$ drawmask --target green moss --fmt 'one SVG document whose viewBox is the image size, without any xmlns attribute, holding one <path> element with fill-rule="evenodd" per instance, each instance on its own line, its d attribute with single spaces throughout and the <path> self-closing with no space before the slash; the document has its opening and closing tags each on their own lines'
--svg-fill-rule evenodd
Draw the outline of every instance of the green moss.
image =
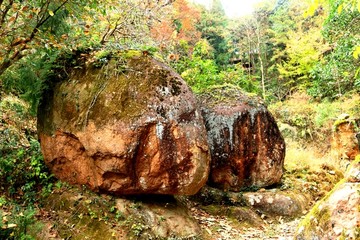
<svg viewBox="0 0 360 240">
<path fill-rule="evenodd" d="M 110 210 L 113 205 L 114 207 L 114 200 L 108 196 L 101 196 L 84 189 L 73 187 L 65 188 L 61 188 L 53 191 L 53 193 L 43 200 L 44 208 L 51 212 L 56 211 L 56 217 L 51 220 L 54 222 L 54 230 L 58 233 L 61 238 L 68 239 L 118 239 L 119 237 L 116 233 L 117 229 L 113 227 L 123 223 L 116 216 L 115 212 Z"/>
<path fill-rule="evenodd" d="M 201 101 L 203 101 L 207 106 L 211 108 L 220 103 L 229 105 L 240 102 L 256 107 L 264 106 L 264 104 L 260 98 L 256 97 L 256 95 L 244 92 L 241 88 L 232 84 L 225 84 L 221 85 L 215 85 L 208 88 L 198 95 Z"/>
<path fill-rule="evenodd" d="M 330 212 L 328 208 L 323 207 L 323 203 L 337 190 L 339 186 L 340 186 L 346 182 L 346 179 L 343 179 L 337 183 L 333 189 L 329 192 L 327 194 L 324 198 L 317 202 L 313 208 L 311 210 L 306 216 L 303 221 L 299 224 L 297 232 L 299 233 L 299 229 L 303 229 L 302 234 L 305 238 L 306 239 L 310 238 L 311 237 L 313 233 L 317 233 L 319 230 L 319 228 L 322 229 L 326 228 L 329 223 L 330 216 Z M 316 219 L 316 223 L 312 222 Z"/>
<path fill-rule="evenodd" d="M 139 51 L 128 51 L 112 54 L 108 62 L 100 68 L 95 67 L 90 64 L 86 65 L 81 68 L 73 68 L 68 78 L 60 82 L 53 87 L 54 93 L 50 92 L 44 96 L 42 111 L 39 111 L 39 130 L 50 135 L 58 128 L 63 129 L 68 131 L 81 130 L 91 121 L 100 126 L 111 119 L 120 119 L 123 121 L 134 121 L 148 111 L 149 104 L 152 104 L 158 96 L 160 101 L 165 100 L 160 98 L 157 92 L 159 89 L 165 92 L 169 91 L 174 96 L 179 95 L 182 90 L 182 82 L 177 76 L 170 73 L 170 70 L 151 58 L 146 56 L 142 56 Z M 107 55 L 109 52 L 99 52 L 99 56 Z"/>
<path fill-rule="evenodd" d="M 321 209 L 320 211 L 320 207 L 322 202 L 322 200 L 315 205 L 307 215 L 303 221 L 299 224 L 297 233 L 298 232 L 302 229 L 301 235 L 306 239 L 310 239 L 310 238 L 314 233 L 318 231 L 318 224 L 313 221 L 317 221 L 319 223 L 320 223 L 319 227 L 324 226 L 327 224 L 328 220 L 330 217 L 329 210 L 327 209 Z"/>
<path fill-rule="evenodd" d="M 142 51 L 138 50 L 126 50 L 128 51 L 121 52 L 121 56 L 125 58 L 126 59 L 130 59 L 136 57 L 141 57 L 142 55 Z"/>
</svg>

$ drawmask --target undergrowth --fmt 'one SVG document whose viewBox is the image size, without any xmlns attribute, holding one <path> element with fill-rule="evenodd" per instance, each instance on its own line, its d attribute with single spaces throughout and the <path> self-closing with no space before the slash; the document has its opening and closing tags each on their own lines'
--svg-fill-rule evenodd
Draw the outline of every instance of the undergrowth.
<svg viewBox="0 0 360 240">
<path fill-rule="evenodd" d="M 283 102 L 278 102 L 268 107 L 276 119 L 280 129 L 284 137 L 298 143 L 301 143 L 301 146 L 306 145 L 318 148 L 322 152 L 327 151 L 330 143 L 329 138 L 332 132 L 332 126 L 340 114 L 349 114 L 350 118 L 360 119 L 360 95 L 343 96 L 336 101 L 329 101 L 325 100 L 321 102 L 317 102 L 305 93 L 300 92 L 295 94 L 289 99 Z"/>
<path fill-rule="evenodd" d="M 10 95 L 2 99 L 0 103 L 0 230 L 0 239 L 33 239 L 28 233 L 30 225 L 36 222 L 35 218 L 37 201 L 40 197 L 49 193 L 53 183 L 54 179 L 44 164 L 39 142 L 36 139 L 36 129 L 34 126 L 35 121 L 31 115 L 29 106 L 15 97 Z"/>
</svg>

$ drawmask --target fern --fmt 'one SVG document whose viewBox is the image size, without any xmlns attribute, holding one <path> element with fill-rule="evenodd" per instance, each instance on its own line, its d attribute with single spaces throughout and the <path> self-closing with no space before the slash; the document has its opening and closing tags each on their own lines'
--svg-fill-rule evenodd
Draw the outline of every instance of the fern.
<svg viewBox="0 0 360 240">
<path fill-rule="evenodd" d="M 7 71 L 2 75 L 0 81 L 2 81 L 5 92 L 12 93 L 19 96 L 30 104 L 31 108 L 30 110 L 31 114 L 36 115 L 38 105 L 41 98 L 42 93 L 46 88 L 46 81 L 52 76 L 53 72 L 52 70 L 55 64 L 55 61 L 58 55 L 58 50 L 44 50 L 44 51 L 33 54 L 23 59 L 17 64 Z"/>
</svg>

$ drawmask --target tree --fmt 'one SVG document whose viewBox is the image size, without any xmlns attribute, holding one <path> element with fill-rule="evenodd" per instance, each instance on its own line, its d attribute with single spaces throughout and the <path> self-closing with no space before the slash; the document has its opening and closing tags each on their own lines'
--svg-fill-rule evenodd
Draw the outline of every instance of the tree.
<svg viewBox="0 0 360 240">
<path fill-rule="evenodd" d="M 0 34 L 1 38 L 0 47 L 0 94 L 4 90 L 16 93 L 32 103 L 33 112 L 35 112 L 46 81 L 54 72 L 53 67 L 61 64 L 57 57 L 60 53 L 64 56 L 70 54 L 103 48 L 120 50 L 126 48 L 141 48 L 153 44 L 150 34 L 151 27 L 157 22 L 162 10 L 172 4 L 174 0 L 150 0 L 146 1 L 136 0 L 104 0 L 100 1 L 64 0 L 60 1 L 50 0 L 0 0 Z"/>
<path fill-rule="evenodd" d="M 265 5 L 257 8 L 253 15 L 250 17 L 246 17 L 235 20 L 232 22 L 230 30 L 232 37 L 233 46 L 239 62 L 240 60 L 246 68 L 249 82 L 253 81 L 255 79 L 260 82 L 262 92 L 262 96 L 264 100 L 267 98 L 267 79 L 268 57 L 268 38 L 267 30 L 269 26 L 269 22 L 268 21 L 271 10 L 269 6 Z"/>
<path fill-rule="evenodd" d="M 220 0 L 213 0 L 210 10 L 203 9 L 201 16 L 200 22 L 198 23 L 197 28 L 201 33 L 202 38 L 206 39 L 214 49 L 214 53 L 216 64 L 222 68 L 226 67 L 229 61 L 230 57 L 227 35 L 226 33 L 228 21 L 226 17 L 222 6 Z"/>
<path fill-rule="evenodd" d="M 191 51 L 196 43 L 200 40 L 201 34 L 200 32 L 196 30 L 196 25 L 200 18 L 200 11 L 194 6 L 189 3 L 185 0 L 176 0 L 168 10 L 166 14 L 163 13 L 160 19 L 152 25 L 151 30 L 151 36 L 156 42 L 156 43 L 165 54 L 182 55 L 189 56 Z M 183 52 L 181 51 L 183 46 L 188 46 L 187 51 Z M 176 60 L 181 56 L 175 56 Z"/>
<path fill-rule="evenodd" d="M 68 13 L 67 6 L 70 2 L 69 0 L 65 0 L 61 2 L 52 0 L 40 1 L 1 0 L 0 5 L 1 10 L 0 15 L 0 35 L 2 40 L 0 44 L 0 75 L 2 75 L 6 69 L 29 53 L 29 49 L 33 48 L 35 45 L 39 45 L 49 39 L 46 33 L 48 29 L 53 33 L 59 32 L 59 29 L 54 26 L 53 24 L 63 20 Z M 52 21 L 53 16 L 56 20 Z M 42 34 L 42 38 L 38 36 Z"/>
<path fill-rule="evenodd" d="M 144 1 L 136 0 L 124 0 L 120 1 L 110 0 L 95 1 L 69 0 L 0 0 L 0 35 L 2 40 L 0 43 L 0 76 L 11 66 L 25 56 L 44 47 L 65 48 L 71 49 L 91 43 L 103 45 L 108 43 L 121 42 L 125 39 L 130 39 L 134 42 L 149 39 L 149 30 L 152 24 L 156 21 L 162 9 L 167 6 L 173 3 L 173 0 L 161 0 L 157 1 L 153 0 Z"/>
<path fill-rule="evenodd" d="M 306 3 L 292 0 L 283 0 L 277 2 L 274 8 L 269 10 L 267 29 L 264 40 L 265 42 L 266 58 L 267 62 L 265 70 L 267 80 L 268 91 L 279 100 L 283 99 L 294 92 L 300 89 L 305 91 L 311 84 L 312 78 L 311 74 L 317 62 L 322 58 L 322 54 L 328 47 L 321 35 L 321 29 L 323 20 L 325 15 L 324 11 L 320 11 L 315 15 L 311 17 L 304 17 L 304 12 L 308 6 Z"/>
<path fill-rule="evenodd" d="M 311 95 L 323 98 L 326 97 L 335 98 L 340 96 L 349 91 L 360 91 L 360 64 L 358 58 L 360 50 L 359 44 L 360 40 L 360 0 L 328 0 L 319 2 L 323 5 L 313 4 L 309 11 L 312 15 L 324 7 L 329 8 L 329 13 L 323 25 L 323 36 L 330 45 L 330 47 L 325 56 L 323 61 L 319 62 L 313 72 L 313 83 L 309 91 Z"/>
</svg>

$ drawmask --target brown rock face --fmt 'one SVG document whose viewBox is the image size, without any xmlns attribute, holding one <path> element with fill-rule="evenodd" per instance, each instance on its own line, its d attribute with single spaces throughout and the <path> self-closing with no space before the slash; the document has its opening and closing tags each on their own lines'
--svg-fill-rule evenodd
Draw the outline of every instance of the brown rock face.
<svg viewBox="0 0 360 240">
<path fill-rule="evenodd" d="M 211 154 L 211 168 L 209 184 L 216 187 L 227 190 L 238 191 L 244 188 L 253 186 L 260 187 L 268 186 L 279 182 L 283 173 L 283 166 L 285 154 L 285 144 L 277 125 L 274 119 L 265 106 L 258 101 L 245 96 L 244 94 L 237 90 L 227 91 L 225 95 L 221 90 L 215 94 L 223 98 L 219 101 L 210 96 L 205 96 L 199 97 L 203 107 L 202 113 L 205 120 L 208 133 L 208 138 Z"/>
<path fill-rule="evenodd" d="M 85 184 L 94 190 L 116 194 L 194 194 L 206 183 L 209 171 L 209 154 L 205 129 L 201 115 L 197 110 L 195 98 L 182 79 L 168 67 L 148 57 L 137 56 L 128 59 L 112 60 L 100 69 L 84 64 L 72 70 L 67 78 L 59 82 L 44 96 L 42 104 L 39 109 L 38 129 L 42 150 L 46 163 L 57 177 L 74 184 Z"/>
</svg>

